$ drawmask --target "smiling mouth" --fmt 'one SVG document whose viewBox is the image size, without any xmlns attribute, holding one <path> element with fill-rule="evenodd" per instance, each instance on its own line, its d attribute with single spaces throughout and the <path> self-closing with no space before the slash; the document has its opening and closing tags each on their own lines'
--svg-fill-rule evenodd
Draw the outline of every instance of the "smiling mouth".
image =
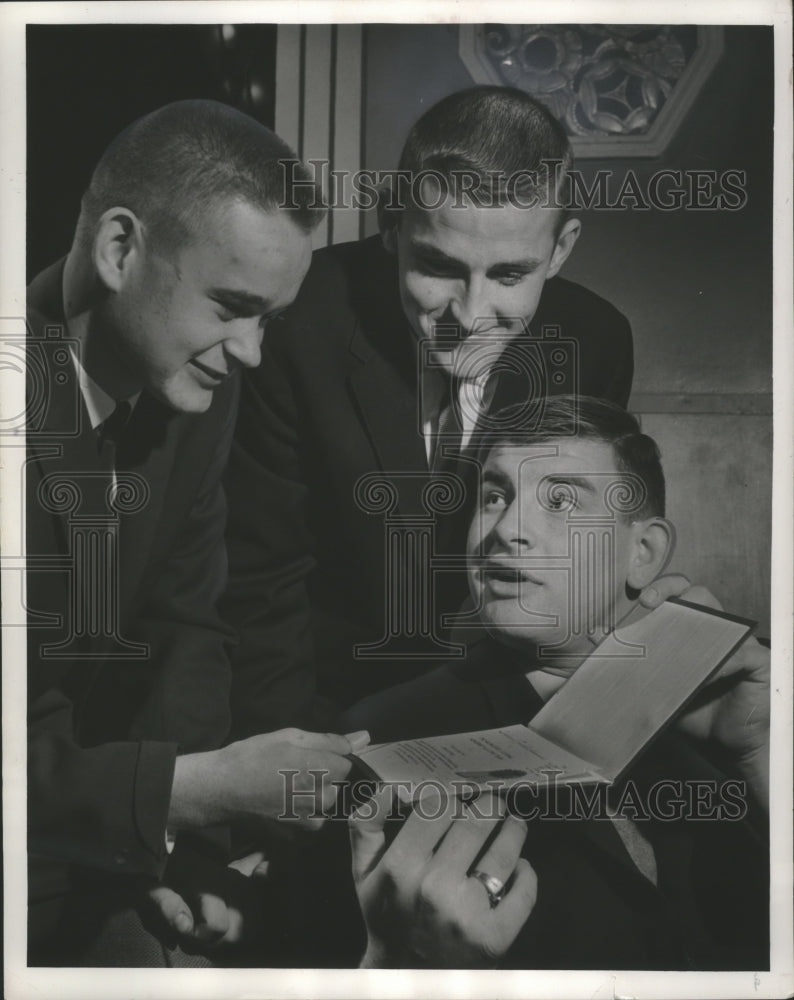
<svg viewBox="0 0 794 1000">
<path fill-rule="evenodd" d="M 220 372 L 201 363 L 194 359 L 192 359 L 189 363 L 195 367 L 207 377 L 218 383 L 222 382 L 229 376 L 230 372 Z"/>
</svg>

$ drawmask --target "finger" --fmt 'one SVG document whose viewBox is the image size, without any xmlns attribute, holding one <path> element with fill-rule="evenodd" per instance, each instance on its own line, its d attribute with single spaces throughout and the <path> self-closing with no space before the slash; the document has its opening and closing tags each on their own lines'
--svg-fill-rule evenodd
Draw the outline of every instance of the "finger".
<svg viewBox="0 0 794 1000">
<path fill-rule="evenodd" d="M 155 886 L 148 891 L 148 897 L 161 917 L 172 930 L 178 934 L 183 935 L 190 934 L 194 928 L 194 920 L 189 907 L 182 897 L 172 889 L 166 886 Z"/>
<path fill-rule="evenodd" d="M 741 674 L 745 675 L 749 681 L 768 686 L 770 677 L 771 661 L 771 650 L 761 644 L 751 635 L 720 668 L 713 677 L 712 681 Z M 704 689 L 707 693 L 709 688 Z"/>
<path fill-rule="evenodd" d="M 222 938 L 219 939 L 217 943 L 232 944 L 237 943 L 243 939 L 245 928 L 245 922 L 242 913 L 237 907 L 230 905 L 226 907 L 227 913 L 227 929 Z"/>
<path fill-rule="evenodd" d="M 512 816 L 508 816 L 502 824 L 496 836 L 481 857 L 476 859 L 473 866 L 479 871 L 495 877 L 505 884 L 509 881 L 515 870 L 526 837 L 527 827 L 525 822 Z"/>
<path fill-rule="evenodd" d="M 310 749 L 322 750 L 344 756 L 364 747 L 369 741 L 369 734 L 365 731 L 360 731 L 346 736 L 332 733 L 315 733 L 302 730 L 292 730 L 287 740 L 293 744 Z"/>
<path fill-rule="evenodd" d="M 393 861 L 398 861 L 406 867 L 424 867 L 433 857 L 452 828 L 455 815 L 460 813 L 463 807 L 459 800 L 450 793 L 433 783 L 426 788 L 418 801 L 414 802 L 414 807 L 389 849 Z"/>
<path fill-rule="evenodd" d="M 362 879 L 375 867 L 385 850 L 384 826 L 392 805 L 393 791 L 392 786 L 386 785 L 379 788 L 373 797 L 353 812 L 349 818 L 348 825 L 352 857 L 353 876 L 356 884 Z"/>
<path fill-rule="evenodd" d="M 536 903 L 538 890 L 537 877 L 530 863 L 525 858 L 519 858 L 516 866 L 514 878 L 501 902 L 491 911 L 495 922 L 503 928 L 509 929 L 512 935 L 511 942 L 531 913 Z"/>
<path fill-rule="evenodd" d="M 367 746 L 370 742 L 370 735 L 367 730 L 345 734 L 345 737 L 350 745 L 351 751 L 356 752 Z"/>
<path fill-rule="evenodd" d="M 203 892 L 197 895 L 196 906 L 196 925 L 193 936 L 198 940 L 207 943 L 217 943 L 229 931 L 229 912 L 225 901 L 212 893 Z"/>
<path fill-rule="evenodd" d="M 263 851 L 255 851 L 246 856 L 235 860 L 230 863 L 228 867 L 237 871 L 244 876 L 248 877 L 252 876 L 260 865 L 264 862 L 266 857 Z"/>
<path fill-rule="evenodd" d="M 639 602 L 645 607 L 652 609 L 657 607 L 670 597 L 678 597 L 683 595 L 691 586 L 689 579 L 681 574 L 671 574 L 660 577 L 647 587 L 642 590 L 639 596 Z"/>
<path fill-rule="evenodd" d="M 458 804 L 457 815 L 452 822 L 450 830 L 438 848 L 435 857 L 436 862 L 443 866 L 463 873 L 468 872 L 486 842 L 503 819 L 506 807 L 501 799 L 490 792 L 481 796 L 474 802 L 466 806 Z M 513 865 L 510 865 L 509 872 L 513 871 Z M 488 874 L 498 874 L 489 870 Z"/>
</svg>

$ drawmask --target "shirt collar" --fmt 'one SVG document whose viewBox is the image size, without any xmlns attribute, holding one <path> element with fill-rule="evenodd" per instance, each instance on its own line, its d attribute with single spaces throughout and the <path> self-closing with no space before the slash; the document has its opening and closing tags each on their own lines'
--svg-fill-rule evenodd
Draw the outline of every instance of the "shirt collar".
<svg viewBox="0 0 794 1000">
<path fill-rule="evenodd" d="M 82 365 L 75 351 L 70 347 L 71 356 L 77 374 L 82 396 L 86 406 L 93 431 L 97 429 L 115 410 L 117 401 L 103 390 L 88 374 Z M 140 392 L 128 398 L 127 402 L 134 408 L 140 396 Z"/>
</svg>

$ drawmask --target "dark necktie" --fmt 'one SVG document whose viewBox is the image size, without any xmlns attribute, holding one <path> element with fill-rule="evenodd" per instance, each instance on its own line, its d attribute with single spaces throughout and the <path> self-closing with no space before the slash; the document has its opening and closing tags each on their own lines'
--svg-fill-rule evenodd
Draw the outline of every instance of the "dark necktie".
<svg viewBox="0 0 794 1000">
<path fill-rule="evenodd" d="M 113 469 L 115 465 L 115 454 L 122 432 L 129 419 L 132 408 L 129 402 L 123 401 L 117 403 L 113 413 L 97 427 L 97 449 L 103 464 L 108 469 Z"/>
<path fill-rule="evenodd" d="M 432 467 L 433 471 L 447 471 L 454 467 L 459 453 L 462 433 L 459 397 L 460 381 L 452 376 L 447 383 L 447 388 L 440 401 L 436 433 L 436 439 L 434 443 Z"/>
</svg>

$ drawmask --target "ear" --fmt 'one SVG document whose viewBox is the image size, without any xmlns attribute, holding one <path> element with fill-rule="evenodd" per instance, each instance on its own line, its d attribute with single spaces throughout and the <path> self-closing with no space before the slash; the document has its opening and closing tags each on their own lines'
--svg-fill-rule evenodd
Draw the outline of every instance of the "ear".
<svg viewBox="0 0 794 1000">
<path fill-rule="evenodd" d="M 383 245 L 388 252 L 397 255 L 397 238 L 401 211 L 403 206 L 394 203 L 394 195 L 391 180 L 387 179 L 379 184 L 377 190 L 377 219 Z"/>
<path fill-rule="evenodd" d="M 637 591 L 642 590 L 663 572 L 672 556 L 675 546 L 675 530 L 673 524 L 665 518 L 656 517 L 647 520 L 635 522 L 631 525 L 632 534 L 626 580 L 628 586 Z"/>
<path fill-rule="evenodd" d="M 104 285 L 111 291 L 117 292 L 122 288 L 128 279 L 133 267 L 143 250 L 144 244 L 143 229 L 136 215 L 126 208 L 111 208 L 102 214 L 96 229 L 92 251 L 92 258 L 97 274 Z"/>
<path fill-rule="evenodd" d="M 581 231 L 581 222 L 577 219 L 571 218 L 566 221 L 557 237 L 548 272 L 546 277 L 552 277 L 556 275 L 572 251 Z"/>
<path fill-rule="evenodd" d="M 378 220 L 381 238 L 384 247 L 390 254 L 397 255 L 398 251 L 398 210 L 389 210 L 383 207 L 379 203 L 378 210 Z"/>
</svg>

